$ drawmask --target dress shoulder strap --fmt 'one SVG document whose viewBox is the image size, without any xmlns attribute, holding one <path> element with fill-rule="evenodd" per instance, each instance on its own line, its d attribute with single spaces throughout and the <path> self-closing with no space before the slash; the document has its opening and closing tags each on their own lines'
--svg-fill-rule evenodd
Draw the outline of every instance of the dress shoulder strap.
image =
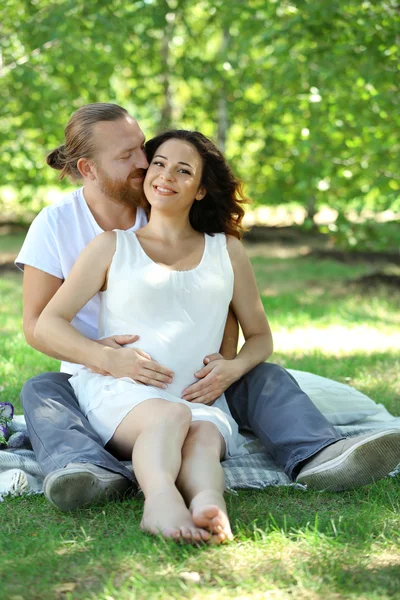
<svg viewBox="0 0 400 600">
<path fill-rule="evenodd" d="M 109 279 L 114 274 L 119 273 L 123 270 L 124 272 L 128 271 L 132 268 L 137 268 L 137 264 L 140 259 L 140 254 L 137 247 L 138 243 L 134 232 L 117 229 L 113 230 L 116 234 L 116 248 L 109 271 Z"/>
<path fill-rule="evenodd" d="M 209 254 L 214 265 L 218 266 L 221 271 L 222 276 L 233 281 L 234 274 L 227 246 L 227 238 L 225 233 L 216 233 L 212 235 L 208 235 Z"/>
</svg>

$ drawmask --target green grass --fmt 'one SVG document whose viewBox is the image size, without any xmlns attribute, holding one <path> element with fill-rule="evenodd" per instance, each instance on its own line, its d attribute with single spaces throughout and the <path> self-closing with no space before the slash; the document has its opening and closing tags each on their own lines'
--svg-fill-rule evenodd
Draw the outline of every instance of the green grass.
<svg viewBox="0 0 400 600">
<path fill-rule="evenodd" d="M 340 494 L 309 492 L 287 488 L 278 488 L 226 495 L 236 540 L 225 547 L 191 548 L 147 536 L 139 532 L 142 498 L 133 498 L 69 515 L 58 513 L 40 496 L 8 499 L 0 505 L 1 598 L 19 600 L 75 599 L 112 600 L 183 598 L 223 600 L 227 598 L 336 600 L 340 598 L 363 600 L 384 600 L 399 598 L 400 572 L 400 495 L 399 478 L 384 480 L 372 486 Z M 355 386 L 386 406 L 395 414 L 400 415 L 399 351 L 400 347 L 400 308 L 394 291 L 380 289 L 370 292 L 360 289 L 349 281 L 373 269 L 365 264 L 354 266 L 302 257 L 284 259 L 259 257 L 253 261 L 265 308 L 275 334 L 275 361 L 292 368 L 311 371 Z M 23 382 L 33 374 L 56 368 L 57 363 L 26 347 L 21 330 L 21 276 L 17 273 L 5 273 L 0 279 L 0 400 L 10 400 L 20 409 L 18 395 Z"/>
</svg>

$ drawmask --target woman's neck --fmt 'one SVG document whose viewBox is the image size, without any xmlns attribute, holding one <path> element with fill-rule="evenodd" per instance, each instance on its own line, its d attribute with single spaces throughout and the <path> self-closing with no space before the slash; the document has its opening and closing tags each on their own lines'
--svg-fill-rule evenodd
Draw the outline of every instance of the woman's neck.
<svg viewBox="0 0 400 600">
<path fill-rule="evenodd" d="M 178 241 L 199 235 L 202 235 L 191 227 L 188 214 L 178 215 L 167 215 L 152 209 L 148 223 L 141 231 L 147 235 L 168 241 Z"/>
</svg>

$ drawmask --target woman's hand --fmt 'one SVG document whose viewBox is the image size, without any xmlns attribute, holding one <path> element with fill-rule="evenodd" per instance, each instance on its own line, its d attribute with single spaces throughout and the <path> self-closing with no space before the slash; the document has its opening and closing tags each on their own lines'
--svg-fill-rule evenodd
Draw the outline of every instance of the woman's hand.
<svg viewBox="0 0 400 600">
<path fill-rule="evenodd" d="M 200 380 L 183 390 L 182 398 L 187 401 L 211 405 L 233 383 L 242 376 L 241 375 L 234 360 L 227 360 L 223 358 L 221 354 L 214 354 L 204 358 L 205 366 L 193 375 Z"/>
<path fill-rule="evenodd" d="M 171 383 L 174 373 L 169 369 L 152 360 L 148 354 L 138 348 L 129 348 L 121 347 L 117 348 L 108 346 L 105 349 L 105 354 L 104 371 L 116 378 L 128 377 L 138 382 L 160 388 L 166 388 L 169 383 Z"/>
</svg>

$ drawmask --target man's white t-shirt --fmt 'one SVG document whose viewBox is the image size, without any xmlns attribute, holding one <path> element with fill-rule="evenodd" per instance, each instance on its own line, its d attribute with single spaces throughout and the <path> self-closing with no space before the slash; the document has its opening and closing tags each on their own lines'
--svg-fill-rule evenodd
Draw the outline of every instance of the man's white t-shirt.
<svg viewBox="0 0 400 600">
<path fill-rule="evenodd" d="M 16 266 L 22 270 L 26 264 L 50 274 L 62 280 L 66 279 L 79 255 L 89 242 L 103 231 L 94 218 L 85 200 L 82 187 L 68 194 L 61 200 L 43 209 L 32 222 L 22 247 L 15 261 Z M 98 294 L 81 309 L 72 322 L 75 328 L 90 339 L 98 339 L 98 333 L 99 295 Z M 138 208 L 135 224 L 126 231 L 135 231 L 147 224 L 147 218 L 143 208 Z M 60 371 L 73 374 L 82 366 L 62 361 Z"/>
</svg>

